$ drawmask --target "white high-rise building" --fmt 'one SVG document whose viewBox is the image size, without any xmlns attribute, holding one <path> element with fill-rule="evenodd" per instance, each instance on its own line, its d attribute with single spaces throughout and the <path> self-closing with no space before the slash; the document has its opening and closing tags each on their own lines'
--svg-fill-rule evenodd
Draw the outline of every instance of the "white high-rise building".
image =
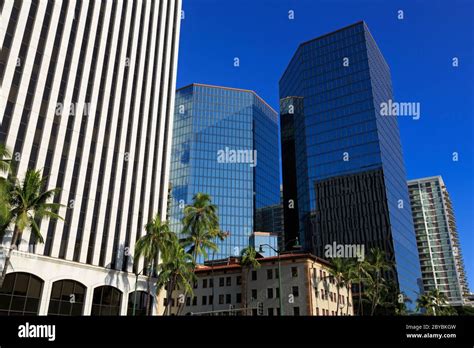
<svg viewBox="0 0 474 348">
<path fill-rule="evenodd" d="M 468 300 L 469 291 L 456 224 L 453 206 L 449 193 L 441 176 L 430 177 L 415 179 L 408 181 L 412 211 L 422 272 L 422 290 L 426 292 L 437 289 L 444 294 L 451 305 L 464 305 Z"/>
<path fill-rule="evenodd" d="M 42 169 L 49 189 L 57 187 L 62 189 L 54 200 L 65 206 L 58 212 L 65 220 L 49 221 L 43 220 L 40 227 L 44 242 L 39 244 L 29 230 L 24 232 L 18 250 L 14 251 L 6 280 L 0 292 L 0 314 L 94 314 L 99 315 L 132 313 L 133 302 L 137 301 L 136 314 L 143 314 L 146 283 L 143 274 L 143 260 L 133 265 L 134 244 L 144 232 L 144 224 L 157 214 L 166 219 L 167 195 L 181 11 L 181 0 L 23 0 L 1 1 L 0 50 L 0 140 L 13 154 L 15 173 L 21 180 L 28 168 Z M 10 245 L 11 233 L 7 233 L 2 240 L 3 256 Z"/>
</svg>

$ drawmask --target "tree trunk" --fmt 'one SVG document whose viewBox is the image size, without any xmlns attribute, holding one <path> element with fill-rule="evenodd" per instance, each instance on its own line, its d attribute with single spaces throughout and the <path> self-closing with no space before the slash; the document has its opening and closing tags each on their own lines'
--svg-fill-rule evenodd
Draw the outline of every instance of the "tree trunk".
<svg viewBox="0 0 474 348">
<path fill-rule="evenodd" d="M 174 286 L 173 282 L 173 278 L 168 282 L 167 286 L 166 295 L 167 302 L 164 310 L 163 315 L 170 315 L 171 302 L 172 294 L 172 290 Z"/>
<path fill-rule="evenodd" d="M 349 308 L 350 300 L 349 300 L 350 298 L 349 293 L 350 295 L 350 290 L 352 286 L 348 285 L 346 288 L 347 299 L 346 310 L 346 314 L 348 317 L 349 313 Z M 352 305 L 353 307 L 353 302 Z"/>
<path fill-rule="evenodd" d="M 337 294 L 336 309 L 336 316 L 338 316 L 339 310 L 340 294 L 339 282 L 337 285 Z"/>
<path fill-rule="evenodd" d="M 147 288 L 147 295 L 145 303 L 146 307 L 146 314 L 148 317 L 149 313 L 149 304 L 151 293 L 151 289 L 150 284 L 151 280 L 151 276 L 148 277 Z"/>
<path fill-rule="evenodd" d="M 359 280 L 358 297 L 359 297 L 358 302 L 359 300 L 358 307 L 358 315 L 362 316 L 363 314 L 362 297 L 362 282 L 360 277 L 359 276 Z"/>
<path fill-rule="evenodd" d="M 249 272 L 246 267 L 244 271 L 243 267 L 242 266 L 243 271 L 242 284 L 242 295 L 244 310 L 243 312 L 246 317 L 248 314 L 247 310 L 248 306 L 247 286 L 248 280 L 248 278 L 247 280 Z"/>
<path fill-rule="evenodd" d="M 371 315 L 372 316 L 374 315 L 378 300 L 379 292 L 379 275 L 377 274 L 376 280 L 376 284 L 374 297 L 372 302 Z"/>
<path fill-rule="evenodd" d="M 7 272 L 11 257 L 12 252 L 15 247 L 16 250 L 16 244 L 18 239 L 20 235 L 20 231 L 16 225 L 13 233 L 12 238 L 12 239 L 9 250 L 8 249 L 7 255 L 5 259 L 5 263 L 2 272 L 0 279 L 0 290 L 3 286 L 3 285 Z"/>
<path fill-rule="evenodd" d="M 146 312 L 145 312 L 148 317 L 149 314 L 149 302 L 151 294 L 151 289 L 150 285 L 151 279 L 152 274 L 150 273 L 148 277 L 147 286 L 147 295 L 145 303 L 146 307 Z"/>
</svg>

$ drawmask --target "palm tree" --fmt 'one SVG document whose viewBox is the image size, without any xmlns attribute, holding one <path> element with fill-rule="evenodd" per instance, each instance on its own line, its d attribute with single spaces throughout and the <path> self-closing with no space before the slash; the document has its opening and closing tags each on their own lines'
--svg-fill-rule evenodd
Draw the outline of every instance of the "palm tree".
<svg viewBox="0 0 474 348">
<path fill-rule="evenodd" d="M 347 259 L 344 263 L 343 267 L 343 271 L 342 273 L 345 280 L 344 282 L 347 296 L 346 311 L 346 315 L 349 315 L 349 309 L 350 299 L 349 294 L 351 294 L 352 285 L 358 281 L 358 276 L 354 267 L 354 263 L 358 261 L 354 259 Z M 353 310 L 353 316 L 354 314 L 354 308 Z M 352 302 L 352 307 L 353 305 L 353 300 Z"/>
<path fill-rule="evenodd" d="M 188 205 L 184 208 L 183 227 L 183 234 L 187 235 L 183 242 L 183 246 L 189 249 L 196 264 L 199 254 L 207 258 L 207 250 L 217 250 L 218 248 L 214 241 L 216 238 L 223 239 L 225 238 L 225 234 L 220 231 L 216 205 L 212 204 L 210 195 L 203 193 L 197 193 L 193 198 L 193 204 Z"/>
<path fill-rule="evenodd" d="M 334 258 L 330 260 L 331 266 L 328 270 L 329 275 L 330 273 L 330 278 L 334 279 L 335 284 L 337 292 L 336 307 L 336 316 L 339 315 L 339 305 L 340 289 L 345 285 L 345 281 L 344 277 L 347 267 L 347 263 L 343 260 L 348 260 L 341 258 L 337 257 L 339 258 Z"/>
<path fill-rule="evenodd" d="M 369 265 L 368 269 L 365 274 L 366 276 L 366 284 L 364 284 L 364 294 L 368 297 L 371 302 L 371 315 L 374 316 L 377 306 L 382 302 L 382 293 L 386 291 L 387 285 L 385 280 L 383 277 L 383 273 L 391 269 L 391 263 L 387 261 L 385 252 L 378 248 L 371 248 L 370 251 L 368 263 Z"/>
<path fill-rule="evenodd" d="M 5 231 L 11 223 L 15 226 L 12 237 L 11 245 L 6 257 L 4 266 L 0 280 L 0 288 L 2 287 L 7 271 L 11 256 L 12 251 L 16 246 L 18 240 L 21 240 L 22 233 L 27 227 L 31 230 L 37 241 L 43 244 L 43 239 L 37 222 L 45 218 L 59 219 L 64 220 L 57 213 L 61 205 L 57 203 L 49 203 L 60 190 L 56 188 L 51 190 L 43 191 L 46 185 L 45 180 L 39 171 L 32 170 L 28 170 L 21 184 L 17 179 L 9 185 L 9 203 L 10 209 L 6 221 L 1 228 L 1 231 Z"/>
<path fill-rule="evenodd" d="M 172 301 L 173 289 L 184 290 L 184 300 L 189 292 L 193 297 L 193 292 L 192 285 L 196 279 L 194 268 L 195 267 L 192 256 L 184 250 L 177 238 L 173 238 L 169 244 L 167 252 L 164 256 L 161 264 L 158 265 L 157 294 L 164 286 L 166 289 L 166 297 L 167 301 L 163 315 L 170 315 Z"/>
<path fill-rule="evenodd" d="M 436 288 L 422 295 L 421 294 L 417 300 L 417 310 L 424 309 L 426 310 L 426 314 L 435 316 L 440 315 L 451 315 L 455 314 L 455 310 L 452 309 L 448 304 L 447 298 L 444 293 L 441 292 Z"/>
<path fill-rule="evenodd" d="M 426 314 L 429 315 L 434 315 L 435 312 L 433 302 L 432 304 L 432 299 L 429 293 L 424 293 L 419 296 L 417 300 L 417 304 L 416 308 L 418 312 L 419 310 L 423 309 L 426 310 Z"/>
<path fill-rule="evenodd" d="M 259 269 L 261 265 L 260 264 L 257 259 L 257 253 L 254 247 L 248 246 L 242 250 L 240 260 L 240 264 L 244 273 L 243 282 L 242 280 L 243 289 L 242 294 L 243 292 L 243 298 L 244 308 L 248 308 L 247 289 L 249 270 L 254 269 Z"/>
<path fill-rule="evenodd" d="M 146 314 L 149 315 L 149 300 L 151 296 L 151 280 L 153 273 L 153 266 L 155 261 L 160 255 L 164 258 L 170 249 L 169 246 L 172 242 L 173 238 L 176 238 L 175 234 L 171 232 L 167 222 L 162 222 L 159 215 L 157 214 L 154 219 L 150 220 L 145 226 L 146 234 L 138 240 L 135 246 L 135 252 L 134 254 L 135 264 L 142 255 L 145 261 L 145 268 L 149 271 L 148 275 L 147 290 L 148 295 L 146 298 Z"/>
<path fill-rule="evenodd" d="M 11 167 L 11 152 L 2 144 L 0 144 L 0 173 L 3 172 L 9 172 Z"/>
<path fill-rule="evenodd" d="M 219 219 L 217 213 L 217 206 L 213 204 L 209 194 L 201 193 L 196 193 L 193 198 L 193 204 L 187 205 L 184 209 L 184 216 L 182 220 L 183 226 L 182 232 L 186 237 L 180 242 L 184 248 L 188 248 L 187 252 L 192 255 L 195 270 L 197 263 L 198 257 L 202 255 L 206 260 L 208 256 L 208 250 L 218 251 L 218 247 L 216 243 L 217 239 L 223 241 L 229 234 L 220 230 Z M 181 303 L 177 312 L 179 314 L 185 306 Z M 187 293 L 185 290 L 184 296 L 186 297 Z"/>
<path fill-rule="evenodd" d="M 357 284 L 358 288 L 358 304 L 357 315 L 363 315 L 363 305 L 362 307 L 363 300 L 363 296 L 362 289 L 363 285 L 366 281 L 366 275 L 370 266 L 365 259 L 361 261 L 357 260 L 354 260 L 351 265 L 351 273 L 353 277 L 353 283 Z"/>
</svg>

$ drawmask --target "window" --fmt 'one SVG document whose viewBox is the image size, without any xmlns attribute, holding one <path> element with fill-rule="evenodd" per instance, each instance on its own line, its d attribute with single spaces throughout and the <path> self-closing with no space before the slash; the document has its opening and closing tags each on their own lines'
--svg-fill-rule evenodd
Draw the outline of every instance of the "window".
<svg viewBox="0 0 474 348">
<path fill-rule="evenodd" d="M 220 294 L 219 297 L 219 304 L 224 304 L 224 294 Z"/>
<path fill-rule="evenodd" d="M 231 286 L 231 277 L 227 277 L 226 280 L 226 286 Z"/>
<path fill-rule="evenodd" d="M 91 315 L 97 315 L 101 316 L 112 315 L 120 315 L 120 306 L 122 294 L 119 290 L 111 286 L 99 286 L 94 291 L 93 298 L 93 302 L 92 306 Z"/>
<path fill-rule="evenodd" d="M 202 287 L 205 288 L 207 288 L 207 279 L 203 279 L 202 283 Z"/>
<path fill-rule="evenodd" d="M 257 271 L 252 271 L 252 275 L 251 277 L 252 281 L 256 281 L 257 279 Z"/>
<path fill-rule="evenodd" d="M 272 308 L 268 308 L 267 311 L 268 316 L 273 316 L 274 314 L 274 309 Z"/>
<path fill-rule="evenodd" d="M 194 296 L 193 299 L 192 305 L 195 306 L 197 305 L 197 296 Z"/>
<path fill-rule="evenodd" d="M 77 281 L 71 280 L 61 280 L 53 283 L 49 307 L 48 311 L 48 315 L 62 315 L 60 316 L 68 315 L 82 315 L 86 287 Z M 136 297 L 137 302 L 136 315 L 145 315 L 137 311 L 139 306 L 143 305 L 143 309 L 145 309 L 145 302 L 146 296 L 141 303 L 141 295 L 147 294 L 144 292 L 137 292 Z M 133 310 L 134 297 L 135 293 L 129 295 L 128 311 L 131 313 Z"/>
<path fill-rule="evenodd" d="M 267 279 L 271 279 L 273 278 L 272 276 L 273 274 L 272 269 L 268 269 L 267 272 Z"/>
<path fill-rule="evenodd" d="M 0 315 L 37 315 L 39 310 L 39 306 L 43 285 L 43 281 L 39 278 L 31 274 L 14 272 L 6 275 L 3 286 L 0 290 Z"/>
<path fill-rule="evenodd" d="M 269 299 L 273 298 L 273 290 L 272 288 L 268 288 L 267 291 L 267 298 Z"/>
<path fill-rule="evenodd" d="M 194 282 L 193 283 L 193 287 L 195 290 L 198 286 L 198 282 L 196 281 Z"/>
<path fill-rule="evenodd" d="M 131 292 L 128 297 L 128 302 L 127 315 L 143 316 L 147 314 L 146 312 L 147 298 L 148 296 L 148 301 L 149 313 L 152 313 L 153 302 L 153 298 L 144 291 L 139 291 L 135 292 Z M 79 314 L 72 314 L 75 315 L 82 315 L 82 308 Z M 76 299 L 77 302 L 77 296 Z"/>
<path fill-rule="evenodd" d="M 251 292 L 251 294 L 252 300 L 256 300 L 257 298 L 257 291 L 256 289 L 252 289 Z"/>
<path fill-rule="evenodd" d="M 241 276 L 237 276 L 236 281 L 237 285 L 241 285 L 242 283 L 242 277 Z"/>
<path fill-rule="evenodd" d="M 299 295 L 299 290 L 298 286 L 293 286 L 292 289 L 292 293 L 294 297 L 298 297 Z"/>
<path fill-rule="evenodd" d="M 275 271 L 275 278 L 278 279 L 279 277 L 279 270 L 277 269 L 273 270 Z"/>
<path fill-rule="evenodd" d="M 236 303 L 241 303 L 242 301 L 242 295 L 241 293 L 237 293 L 236 296 Z"/>
<path fill-rule="evenodd" d="M 276 309 L 277 315 L 278 316 L 280 316 L 281 310 L 280 312 L 280 308 L 278 308 Z"/>
<path fill-rule="evenodd" d="M 224 277 L 220 277 L 219 280 L 219 286 L 222 287 L 224 286 Z"/>
<path fill-rule="evenodd" d="M 298 268 L 296 267 L 292 267 L 291 270 L 292 277 L 298 277 Z"/>
<path fill-rule="evenodd" d="M 230 304 L 231 302 L 231 294 L 226 294 L 226 304 Z"/>
<path fill-rule="evenodd" d="M 279 298 L 280 296 L 280 288 L 276 288 L 276 298 Z"/>
<path fill-rule="evenodd" d="M 209 298 L 209 305 L 212 305 L 213 303 L 213 295 L 210 295 Z"/>
<path fill-rule="evenodd" d="M 258 310 L 255 308 L 253 308 L 252 311 L 252 316 L 258 316 Z"/>
<path fill-rule="evenodd" d="M 213 278 L 212 278 L 210 279 L 209 280 L 209 287 L 211 288 L 215 287 L 214 286 Z"/>
<path fill-rule="evenodd" d="M 316 307 L 316 315 L 319 316 L 319 307 Z"/>
<path fill-rule="evenodd" d="M 300 308 L 298 307 L 293 307 L 293 315 L 295 316 L 299 316 L 300 314 Z"/>
<path fill-rule="evenodd" d="M 203 307 L 205 305 L 207 305 L 207 296 L 202 296 L 202 303 Z"/>
<path fill-rule="evenodd" d="M 186 306 L 190 306 L 191 302 L 191 297 L 187 297 L 186 300 Z"/>
</svg>

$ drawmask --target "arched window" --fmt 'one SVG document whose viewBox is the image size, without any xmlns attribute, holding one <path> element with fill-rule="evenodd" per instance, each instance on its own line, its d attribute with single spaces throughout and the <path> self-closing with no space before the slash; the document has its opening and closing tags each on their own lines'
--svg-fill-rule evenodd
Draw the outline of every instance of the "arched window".
<svg viewBox="0 0 474 348">
<path fill-rule="evenodd" d="M 152 313 L 153 301 L 153 297 L 149 295 L 144 291 L 136 291 L 129 293 L 128 302 L 127 315 L 134 316 L 132 315 L 138 316 L 142 316 L 146 315 L 146 299 L 148 295 L 149 297 L 149 310 L 148 312 L 150 316 Z M 134 305 L 136 299 L 136 307 Z M 134 306 L 135 308 L 135 314 L 134 311 Z"/>
<path fill-rule="evenodd" d="M 7 274 L 3 286 L 0 290 L 0 315 L 38 315 L 40 302 L 44 281 L 32 274 L 19 272 Z"/>
<path fill-rule="evenodd" d="M 70 316 L 73 315 L 82 315 L 83 311 L 86 289 L 85 285 L 73 280 L 60 280 L 53 283 L 53 284 L 49 306 L 48 315 Z"/>
<path fill-rule="evenodd" d="M 103 316 L 112 315 L 120 315 L 120 307 L 122 294 L 121 291 L 111 286 L 100 286 L 94 290 L 93 301 L 91 315 Z"/>
</svg>

